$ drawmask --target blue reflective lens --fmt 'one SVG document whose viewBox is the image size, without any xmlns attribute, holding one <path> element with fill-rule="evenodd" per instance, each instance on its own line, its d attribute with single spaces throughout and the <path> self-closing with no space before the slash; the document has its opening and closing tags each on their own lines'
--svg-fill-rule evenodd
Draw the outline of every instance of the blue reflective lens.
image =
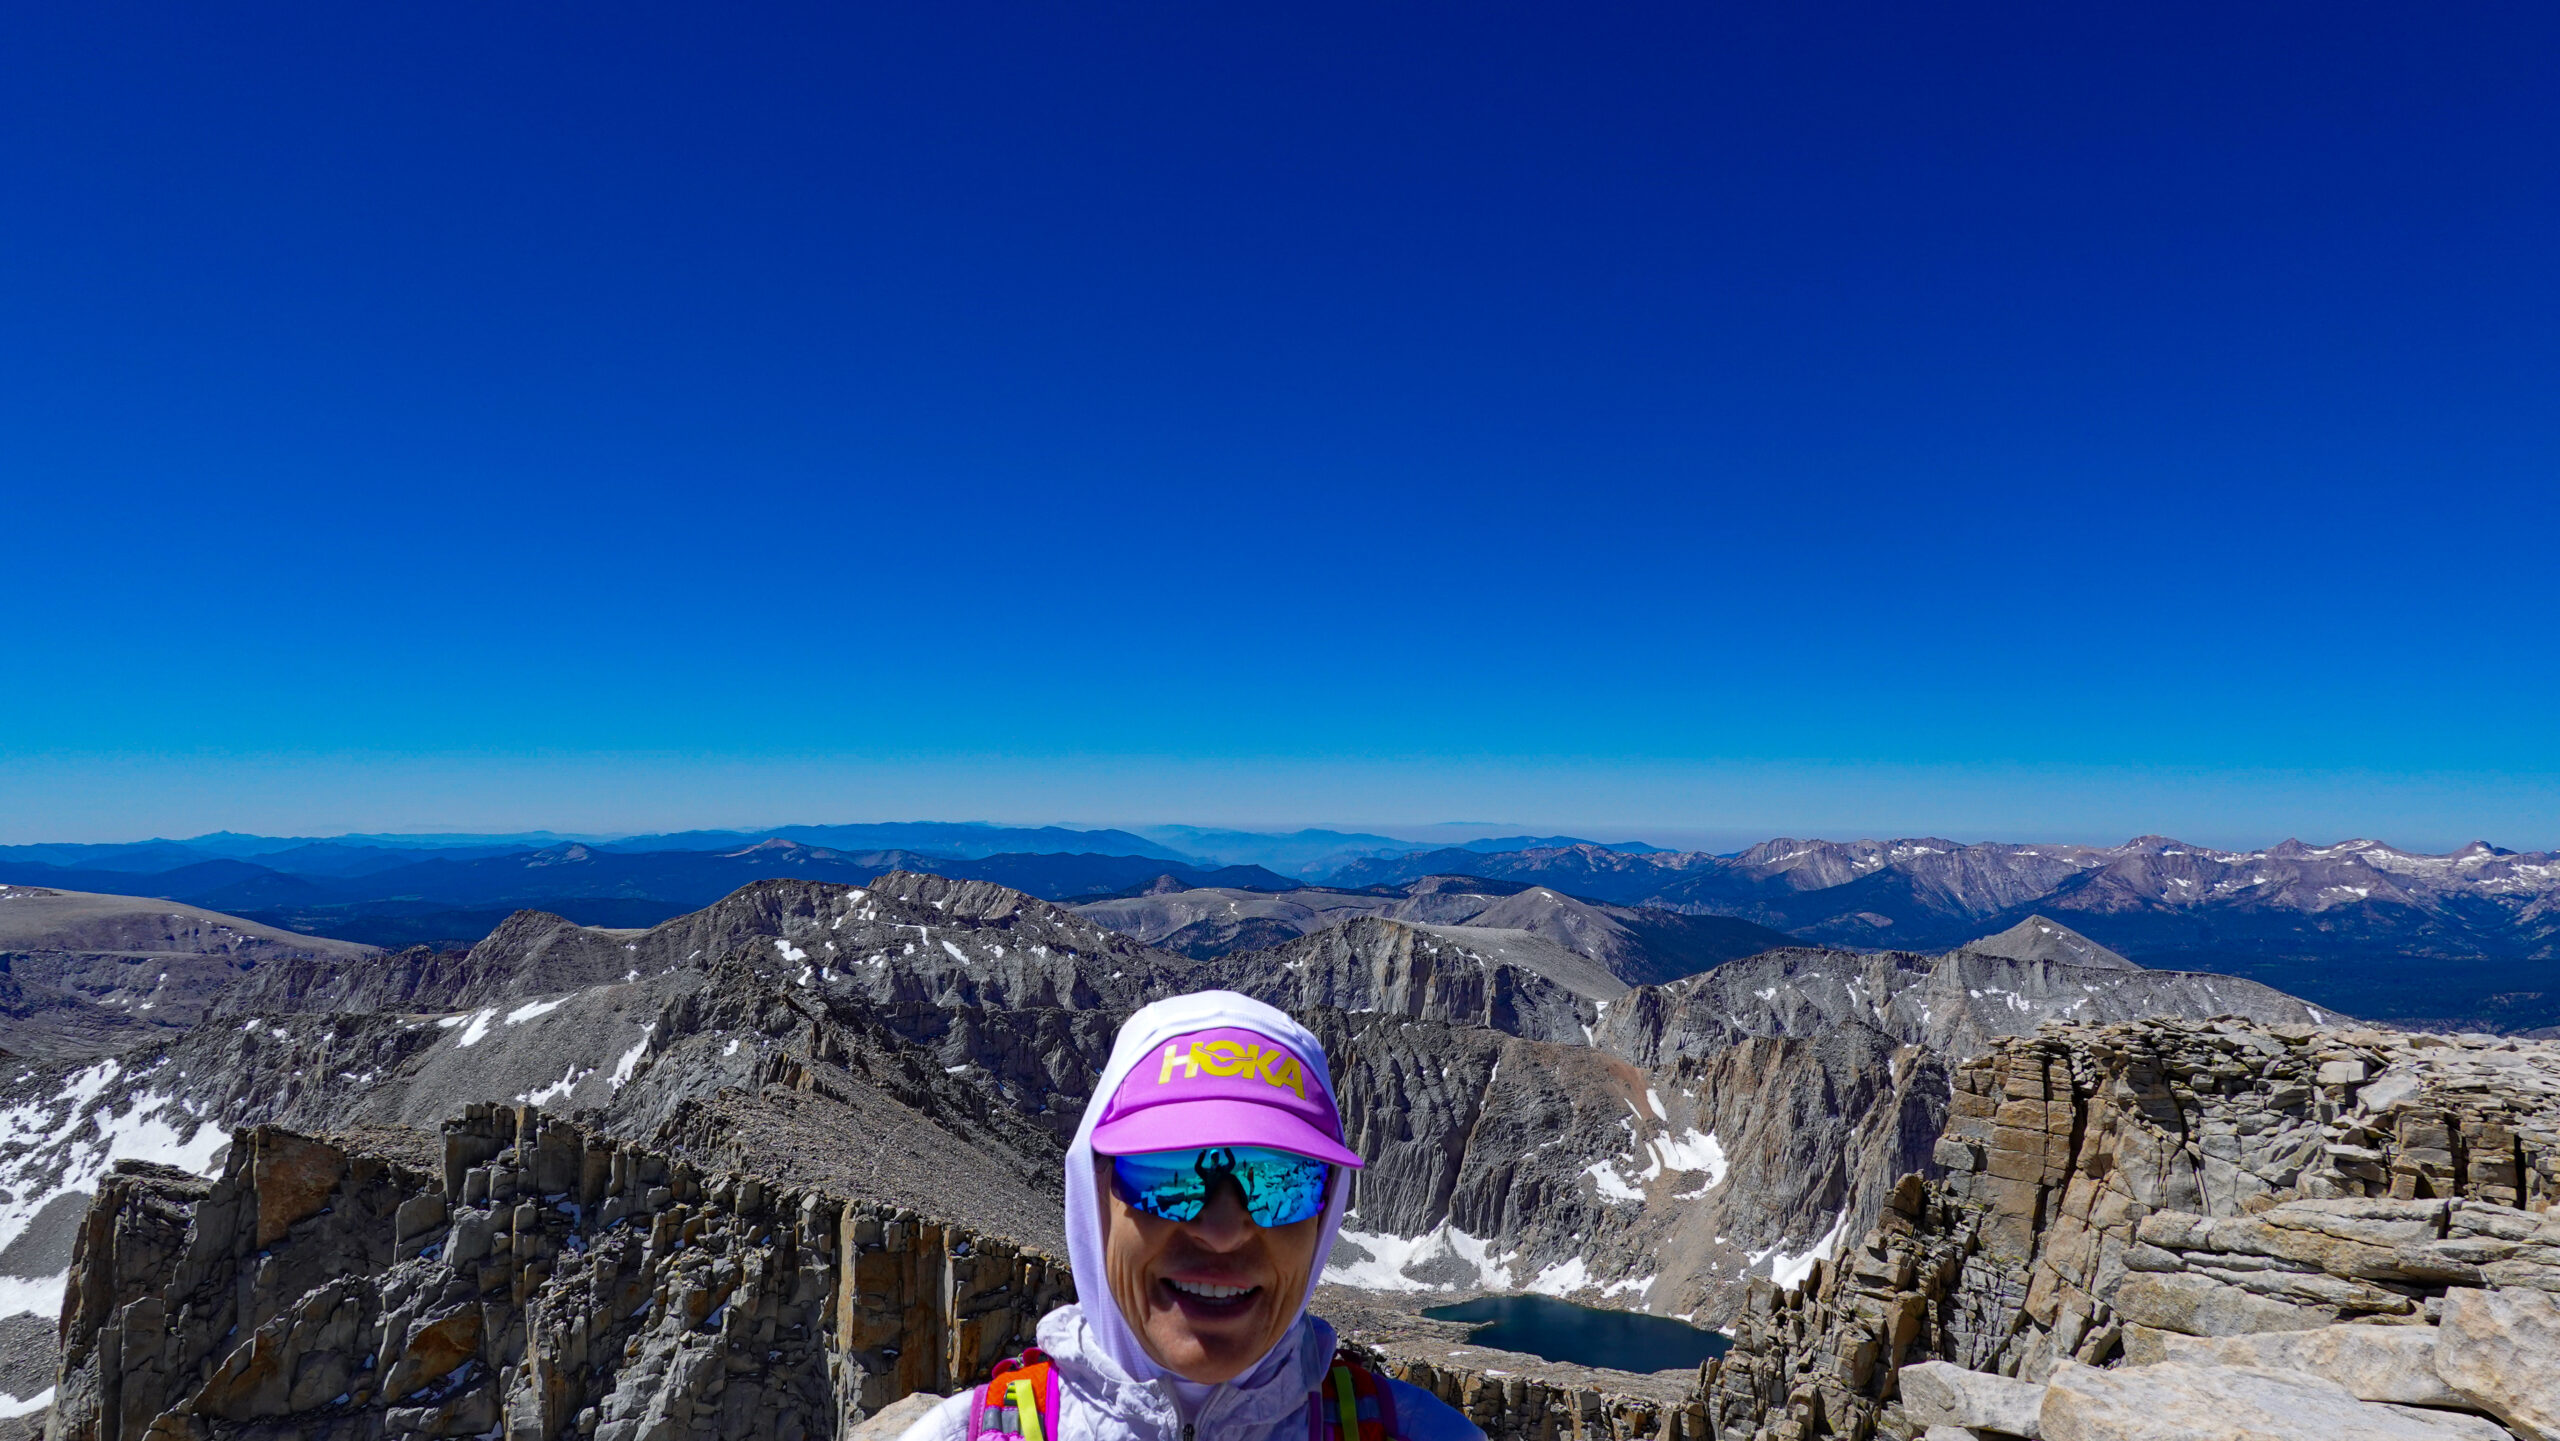
<svg viewBox="0 0 2560 1441">
<path fill-rule="evenodd" d="M 1216 1177 L 1234 1178 L 1242 1194 L 1249 1217 L 1260 1227 L 1290 1225 L 1317 1215 L 1323 1209 L 1330 1170 L 1328 1163 L 1277 1149 L 1239 1146 L 1143 1153 L 1112 1158 L 1114 1192 L 1127 1204 L 1150 1215 L 1178 1222 L 1195 1221 L 1204 1211 Z"/>
</svg>

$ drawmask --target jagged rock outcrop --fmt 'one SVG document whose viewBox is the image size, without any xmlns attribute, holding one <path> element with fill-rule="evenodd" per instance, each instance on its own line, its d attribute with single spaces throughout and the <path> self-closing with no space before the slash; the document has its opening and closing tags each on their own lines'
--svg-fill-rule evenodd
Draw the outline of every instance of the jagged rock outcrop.
<svg viewBox="0 0 2560 1441">
<path fill-rule="evenodd" d="M 519 1441 L 669 1441 L 692 1436 L 783 1441 L 838 1437 L 908 1396 L 957 1390 L 1030 1341 L 1038 1317 L 1073 1296 L 1067 1269 L 1047 1255 L 909 1211 L 739 1173 L 716 1174 L 522 1108 L 479 1107 L 444 1127 L 440 1175 L 271 1126 L 242 1132 L 217 1180 L 129 1162 L 108 1178 L 80 1230 L 49 1441 L 497 1436 Z M 1443 1395 L 1506 1441 L 1558 1436 L 1699 1441 L 1700 1408 L 1377 1356 L 1380 1367 Z"/>
<path fill-rule="evenodd" d="M 1982 1053 L 2000 1038 L 2031 1032 L 2046 1021 L 2110 1022 L 2160 1015 L 2235 1015 L 2266 1024 L 2335 1024 L 2345 1019 L 2253 982 L 2207 973 L 2143 970 L 2100 958 L 2088 963 L 2051 959 L 2045 950 L 2078 955 L 2078 947 L 1966 946 L 1940 955 L 1885 952 L 1866 954 L 1800 948 L 1762 954 L 1662 988 L 1644 988 L 1608 1007 L 1598 1042 L 1641 1064 L 1656 1065 L 1716 1050 L 1749 1035 L 1813 1035 L 1847 1024 L 1863 1024 L 1956 1061 Z"/>
<path fill-rule="evenodd" d="M 1061 1269 L 998 1238 L 966 1235 L 903 1211 L 698 1169 L 521 1109 L 479 1108 L 447 1128 L 440 1177 L 272 1127 L 245 1132 L 218 1181 L 131 1168 L 110 1178 L 84 1228 L 74 1267 L 52 1441 L 228 1436 L 377 1437 L 478 1435 L 654 1441 L 696 1433 L 783 1438 L 838 1435 L 846 1420 L 918 1389 L 945 1389 L 1026 1343 L 1030 1325 L 1065 1293 Z"/>
<path fill-rule="evenodd" d="M 465 954 L 406 950 L 381 967 L 353 968 L 316 961 L 268 966 L 221 997 L 220 1014 L 244 1015 L 302 1011 L 455 1010 L 651 977 L 751 950 L 768 950 L 796 970 L 840 974 L 881 1001 L 948 1007 L 988 1004 L 1105 1005 L 1143 995 L 1171 959 L 1048 903 L 989 882 L 899 871 L 861 887 L 792 879 L 757 881 L 703 909 L 636 933 L 584 927 L 545 912 L 520 910 Z M 892 973 L 885 960 L 894 954 L 905 962 Z"/>
<path fill-rule="evenodd" d="M 2047 1027 L 1959 1068 L 1939 1159 L 1945 1179 L 1905 1178 L 1864 1242 L 1795 1291 L 1755 1284 L 1731 1354 L 1712 1365 L 1706 1399 L 1719 1436 L 1916 1435 L 1918 1418 L 1900 1387 L 1900 1369 L 1933 1360 L 2040 1386 L 2046 1436 L 2149 1436 L 2119 1420 L 2156 1396 L 2152 1415 L 2208 1415 L 2221 1395 L 2235 1416 L 2271 1400 L 2228 1376 L 2270 1363 L 2307 1367 L 2339 1393 L 2301 1413 L 2328 1416 L 2340 1403 L 2374 1408 L 2372 1435 L 2482 1434 L 2467 1421 L 2385 1420 L 2389 1406 L 2451 1407 L 2547 1438 L 2535 1408 L 2548 1384 L 2523 1358 L 2560 1282 L 2560 1047 L 2525 1041 L 2254 1024 L 2226 1020 Z M 2325 1432 L 2300 1419 L 2268 1436 L 2358 1435 L 2332 1415 Z M 2090 1366 L 2127 1380 L 2081 1380 Z"/>
<path fill-rule="evenodd" d="M 1290 1011 L 1378 1012 L 1411 1019 L 1475 1026 L 1532 1040 L 1586 1042 L 1598 1013 L 1591 1000 L 1624 995 L 1628 987 L 1593 962 L 1522 932 L 1507 947 L 1480 937 L 1456 938 L 1435 928 L 1365 917 L 1263 951 L 1245 952 L 1199 964 L 1198 982 L 1237 989 Z"/>
</svg>

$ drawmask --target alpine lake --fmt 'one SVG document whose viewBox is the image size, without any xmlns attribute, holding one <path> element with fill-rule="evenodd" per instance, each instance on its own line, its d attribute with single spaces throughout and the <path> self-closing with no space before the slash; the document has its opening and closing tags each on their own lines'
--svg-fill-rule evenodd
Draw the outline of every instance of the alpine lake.
<svg viewBox="0 0 2560 1441">
<path fill-rule="evenodd" d="M 1475 1345 L 1533 1355 L 1549 1361 L 1643 1373 L 1697 1367 L 1710 1358 L 1724 1354 L 1732 1344 L 1728 1336 L 1668 1317 L 1585 1306 L 1543 1295 L 1488 1295 L 1421 1311 L 1424 1317 L 1472 1325 L 1469 1341 Z"/>
</svg>

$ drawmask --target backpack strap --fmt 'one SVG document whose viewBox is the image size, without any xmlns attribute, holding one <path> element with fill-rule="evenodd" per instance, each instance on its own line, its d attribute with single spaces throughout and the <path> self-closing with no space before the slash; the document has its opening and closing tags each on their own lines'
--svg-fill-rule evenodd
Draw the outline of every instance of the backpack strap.
<svg viewBox="0 0 2560 1441">
<path fill-rule="evenodd" d="M 1023 1441 L 1056 1441 L 1058 1408 L 1055 1368 L 1045 1354 L 1033 1347 L 1021 1355 L 997 1362 L 985 1384 L 978 1388 L 969 1412 L 968 1441 L 991 1441 L 995 1438 L 1019 1437 Z"/>
</svg>

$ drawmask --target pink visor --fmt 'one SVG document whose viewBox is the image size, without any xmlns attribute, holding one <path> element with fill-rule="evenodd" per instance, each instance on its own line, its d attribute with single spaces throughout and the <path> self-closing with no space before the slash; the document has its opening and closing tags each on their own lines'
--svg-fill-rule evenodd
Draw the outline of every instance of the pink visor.
<svg viewBox="0 0 2560 1441">
<path fill-rule="evenodd" d="M 1264 1146 L 1356 1169 L 1364 1163 L 1342 1143 L 1340 1119 L 1321 1072 L 1271 1037 L 1240 1028 L 1217 1028 L 1181 1035 L 1159 1044 L 1132 1070 L 1109 1101 L 1090 1139 L 1095 1153 L 1112 1156 L 1216 1146 Z"/>
</svg>

